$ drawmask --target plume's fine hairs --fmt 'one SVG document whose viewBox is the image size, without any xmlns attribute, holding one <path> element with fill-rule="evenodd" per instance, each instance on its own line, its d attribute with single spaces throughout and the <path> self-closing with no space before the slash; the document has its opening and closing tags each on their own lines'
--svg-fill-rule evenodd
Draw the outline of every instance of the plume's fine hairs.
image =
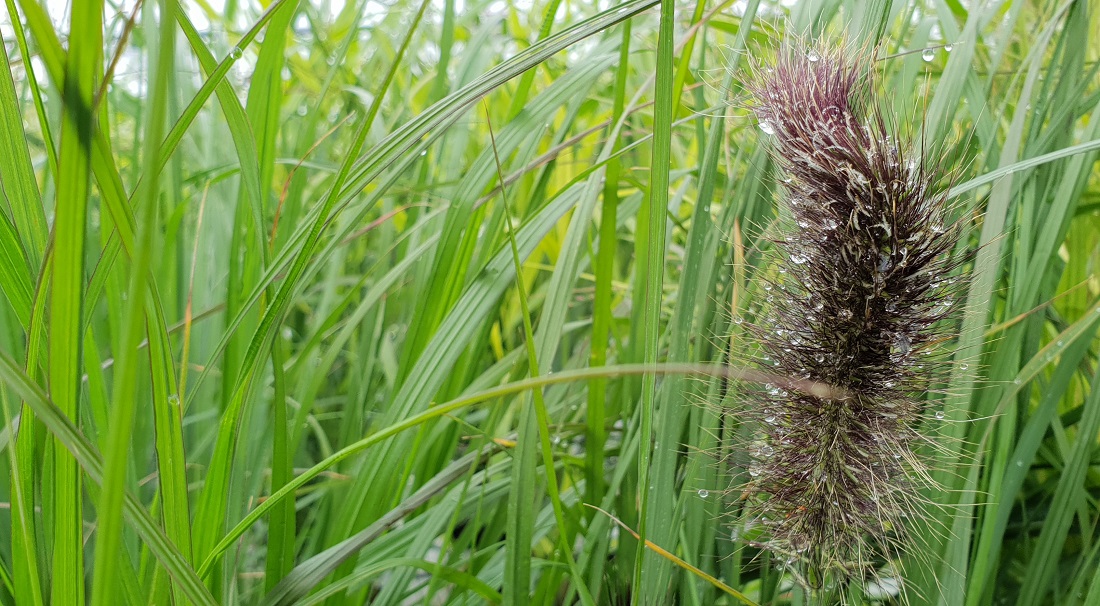
<svg viewBox="0 0 1100 606">
<path fill-rule="evenodd" d="M 788 384 L 750 387 L 745 415 L 753 426 L 749 446 L 749 479 L 743 490 L 745 518 L 760 529 L 758 546 L 771 552 L 798 583 L 811 589 L 840 588 L 879 577 L 875 570 L 891 566 L 922 537 L 916 530 L 925 507 L 920 491 L 934 485 L 921 452 L 936 445 L 931 437 L 945 415 L 926 402 L 926 393 L 942 383 L 949 369 L 956 299 L 966 282 L 956 275 L 966 259 L 951 255 L 960 237 L 960 223 L 951 223 L 944 176 L 917 145 L 899 143 L 874 99 L 873 53 L 815 42 L 811 46 L 782 44 L 771 62 L 754 66 L 748 90 L 758 126 L 782 175 L 781 219 L 771 237 L 774 247 L 763 309 L 746 331 L 761 349 L 760 364 L 776 376 L 789 378 Z M 791 382 L 807 380 L 830 386 L 826 395 L 790 389 Z"/>
</svg>

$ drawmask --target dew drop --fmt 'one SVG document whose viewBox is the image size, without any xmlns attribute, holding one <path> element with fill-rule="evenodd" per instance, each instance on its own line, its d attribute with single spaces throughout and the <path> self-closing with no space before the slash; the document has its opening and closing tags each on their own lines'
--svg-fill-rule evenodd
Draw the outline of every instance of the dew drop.
<svg viewBox="0 0 1100 606">
<path fill-rule="evenodd" d="M 775 424 L 777 418 L 773 415 L 769 415 L 764 418 L 764 419 L 766 423 L 771 424 Z"/>
<path fill-rule="evenodd" d="M 932 49 L 925 49 L 922 53 L 922 59 L 927 62 L 931 62 L 935 56 L 935 51 Z"/>
<path fill-rule="evenodd" d="M 179 396 L 175 394 L 168 395 L 167 401 L 170 406 L 177 407 L 179 406 L 180 402 Z"/>
<path fill-rule="evenodd" d="M 799 227 L 804 229 L 809 227 L 810 226 L 809 222 L 803 219 L 798 219 L 797 224 Z"/>
<path fill-rule="evenodd" d="M 965 371 L 969 369 L 969 365 L 965 363 L 963 363 L 959 365 L 960 369 L 960 370 Z"/>
<path fill-rule="evenodd" d="M 705 499 L 709 497 L 709 491 L 705 489 L 702 489 L 698 490 L 698 496 L 701 498 Z"/>
<path fill-rule="evenodd" d="M 814 357 L 815 361 L 819 363 L 823 363 L 825 359 L 825 358 L 824 354 L 820 353 L 816 353 Z"/>
<path fill-rule="evenodd" d="M 943 420 L 945 418 L 945 414 L 943 410 L 939 410 L 935 412 L 935 418 L 939 420 Z"/>
<path fill-rule="evenodd" d="M 234 47 L 230 52 L 230 57 L 234 60 L 238 60 L 243 54 L 243 50 L 238 47 Z"/>
<path fill-rule="evenodd" d="M 419 155 L 422 157 L 426 156 L 427 154 L 427 150 L 422 150 Z"/>
<path fill-rule="evenodd" d="M 843 309 L 838 312 L 838 318 L 845 321 L 850 320 L 853 316 L 852 312 L 847 309 Z"/>
<path fill-rule="evenodd" d="M 826 218 L 824 222 L 825 228 L 830 231 L 836 229 L 838 225 L 837 221 L 831 218 Z"/>
<path fill-rule="evenodd" d="M 762 474 L 761 473 L 759 469 L 754 467 L 750 467 L 748 471 L 750 476 L 756 478 L 754 477 L 758 477 Z"/>
<path fill-rule="evenodd" d="M 807 53 L 807 59 L 811 62 L 816 62 L 820 60 L 820 54 L 816 50 L 810 49 Z"/>
<path fill-rule="evenodd" d="M 807 260 L 806 256 L 796 254 L 792 254 L 790 257 L 791 262 L 798 265 L 804 264 Z"/>
<path fill-rule="evenodd" d="M 1024 462 L 1021 460 L 1017 460 L 1015 463 L 1017 467 L 1021 468 L 1024 466 Z"/>
<path fill-rule="evenodd" d="M 824 303 L 822 301 L 818 301 L 814 306 L 814 310 L 817 311 L 822 311 L 824 307 Z"/>
<path fill-rule="evenodd" d="M 948 53 L 950 53 L 953 49 L 953 44 L 946 44 L 943 46 L 943 50 Z"/>
<path fill-rule="evenodd" d="M 730 533 L 730 540 L 735 542 L 739 540 L 741 532 L 738 528 L 734 527 Z"/>
<path fill-rule="evenodd" d="M 775 128 L 768 120 L 764 120 L 759 123 L 760 130 L 769 135 L 775 135 Z"/>
<path fill-rule="evenodd" d="M 894 341 L 894 346 L 898 354 L 902 356 L 908 355 L 911 350 L 911 339 L 905 334 L 898 334 Z"/>
<path fill-rule="evenodd" d="M 765 444 L 765 445 L 761 447 L 761 453 L 766 457 L 771 457 L 774 453 L 774 448 L 769 445 Z"/>
</svg>

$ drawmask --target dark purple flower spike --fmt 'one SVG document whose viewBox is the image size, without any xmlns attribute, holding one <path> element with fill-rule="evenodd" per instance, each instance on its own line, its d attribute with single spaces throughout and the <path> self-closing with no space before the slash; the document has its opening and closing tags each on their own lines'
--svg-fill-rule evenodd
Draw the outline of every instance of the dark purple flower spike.
<svg viewBox="0 0 1100 606">
<path fill-rule="evenodd" d="M 912 525 L 924 509 L 918 489 L 931 483 L 925 462 L 914 453 L 943 413 L 927 410 L 925 395 L 943 379 L 949 360 L 945 346 L 953 337 L 953 302 L 962 285 L 954 275 L 962 260 L 951 256 L 959 237 L 959 227 L 949 222 L 946 193 L 935 186 L 943 177 L 922 158 L 921 150 L 899 144 L 874 104 L 872 62 L 869 53 L 818 45 L 807 49 L 783 47 L 772 64 L 757 66 L 749 87 L 756 117 L 783 177 L 782 226 L 775 237 L 776 271 L 769 280 L 766 309 L 750 331 L 760 345 L 769 371 L 792 380 L 812 380 L 837 388 L 832 396 L 811 395 L 768 384 L 754 394 L 750 414 L 759 423 L 759 439 L 753 443 L 746 511 L 763 525 L 767 537 L 761 545 L 776 554 L 810 587 L 845 585 L 897 556 L 916 540 Z"/>
</svg>

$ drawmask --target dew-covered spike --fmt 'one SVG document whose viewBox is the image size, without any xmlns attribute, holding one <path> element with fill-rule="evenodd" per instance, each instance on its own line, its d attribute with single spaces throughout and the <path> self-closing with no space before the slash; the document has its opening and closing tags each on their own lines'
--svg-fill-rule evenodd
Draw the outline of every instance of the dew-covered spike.
<svg viewBox="0 0 1100 606">
<path fill-rule="evenodd" d="M 949 415 L 927 408 L 925 396 L 944 370 L 947 356 L 937 355 L 952 339 L 953 298 L 961 286 L 955 281 L 961 261 L 952 257 L 960 231 L 950 220 L 937 165 L 886 128 L 887 119 L 875 111 L 872 56 L 846 48 L 819 45 L 782 47 L 774 61 L 754 66 L 755 76 L 749 84 L 754 112 L 779 171 L 780 233 L 769 234 L 775 268 L 760 285 L 765 306 L 744 329 L 761 348 L 757 358 L 768 373 L 831 387 L 824 391 L 794 389 L 783 381 L 745 388 L 752 393 L 747 417 L 755 420 L 749 454 L 745 515 L 758 520 L 768 536 L 760 540 L 810 587 L 861 581 L 864 563 L 894 561 L 912 542 L 911 528 L 924 502 L 916 493 L 929 482 L 925 458 L 914 451 L 928 440 L 921 434 Z"/>
</svg>

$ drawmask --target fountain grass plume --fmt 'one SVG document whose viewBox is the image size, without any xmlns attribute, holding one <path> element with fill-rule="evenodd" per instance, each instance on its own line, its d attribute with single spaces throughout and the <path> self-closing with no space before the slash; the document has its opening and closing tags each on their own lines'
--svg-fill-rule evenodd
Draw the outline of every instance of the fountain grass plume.
<svg viewBox="0 0 1100 606">
<path fill-rule="evenodd" d="M 941 385 L 948 369 L 955 300 L 964 282 L 955 276 L 963 259 L 951 256 L 960 236 L 959 224 L 950 223 L 944 172 L 916 146 L 899 143 L 874 99 L 873 53 L 847 46 L 781 46 L 772 62 L 753 66 L 754 76 L 748 86 L 753 110 L 783 177 L 780 227 L 773 235 L 776 271 L 767 279 L 767 302 L 748 332 L 760 346 L 765 367 L 778 375 L 835 386 L 834 396 L 809 394 L 772 384 L 753 391 L 748 412 L 758 429 L 751 446 L 750 480 L 745 491 L 747 514 L 764 526 L 761 546 L 776 554 L 808 587 L 845 586 L 904 553 L 919 539 L 914 531 L 926 507 L 919 492 L 932 484 L 923 451 L 943 413 L 930 410 L 926 394 Z"/>
</svg>

